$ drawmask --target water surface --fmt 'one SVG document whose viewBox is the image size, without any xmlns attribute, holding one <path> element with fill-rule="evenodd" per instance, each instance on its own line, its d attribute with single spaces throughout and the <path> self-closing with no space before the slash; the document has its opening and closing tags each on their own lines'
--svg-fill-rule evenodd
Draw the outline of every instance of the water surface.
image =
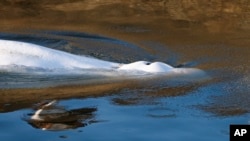
<svg viewBox="0 0 250 141">
<path fill-rule="evenodd" d="M 0 127 L 0 138 L 4 140 L 83 140 L 174 140 L 178 141 L 185 140 L 225 141 L 229 139 L 229 124 L 249 124 L 250 117 L 250 88 L 249 27 L 249 2 L 244 0 L 228 2 L 214 0 L 208 2 L 179 0 L 159 1 L 107 1 L 52 1 L 42 0 L 38 2 L 26 0 L 22 1 L 6 1 L 0 2 L 1 27 L 0 38 L 5 39 L 32 43 L 80 55 L 86 55 L 105 60 L 123 63 L 128 63 L 140 60 L 151 61 L 161 61 L 176 67 L 187 67 L 203 69 L 212 79 L 200 81 L 192 81 L 193 78 L 181 79 L 175 77 L 142 79 L 112 79 L 104 77 L 95 77 L 76 75 L 34 75 L 22 73 L 16 73 L 0 72 Z M 90 117 L 82 113 L 77 116 L 77 122 L 67 122 L 63 120 L 57 123 L 70 125 L 68 129 L 54 131 L 44 130 L 27 122 L 26 118 L 31 116 L 35 111 L 35 107 L 40 103 L 49 100 L 58 100 L 58 106 L 67 110 L 87 108 L 95 108 Z M 56 122 L 47 122 L 39 125 L 51 125 Z"/>
</svg>

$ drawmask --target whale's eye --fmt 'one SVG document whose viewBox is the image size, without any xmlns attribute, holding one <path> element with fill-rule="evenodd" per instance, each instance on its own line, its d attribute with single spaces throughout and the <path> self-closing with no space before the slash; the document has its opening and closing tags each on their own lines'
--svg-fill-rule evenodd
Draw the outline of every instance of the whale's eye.
<svg viewBox="0 0 250 141">
<path fill-rule="evenodd" d="M 150 62 L 146 62 L 145 65 L 150 65 L 151 63 Z"/>
</svg>

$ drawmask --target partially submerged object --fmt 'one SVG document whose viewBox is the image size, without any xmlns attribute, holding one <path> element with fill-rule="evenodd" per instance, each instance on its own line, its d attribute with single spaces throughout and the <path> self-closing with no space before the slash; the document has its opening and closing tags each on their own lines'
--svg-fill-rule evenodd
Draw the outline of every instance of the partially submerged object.
<svg viewBox="0 0 250 141">
<path fill-rule="evenodd" d="M 89 75 L 97 73 L 103 75 L 140 75 L 144 75 L 148 74 L 152 75 L 163 74 L 173 74 L 204 73 L 202 70 L 190 68 L 175 68 L 165 63 L 161 62 L 155 62 L 139 61 L 127 64 L 106 61 L 94 58 L 81 55 L 77 55 L 53 49 L 29 43 L 20 42 L 18 41 L 0 40 L 0 71 L 13 72 L 18 72 L 29 71 L 29 73 L 41 72 L 50 73 L 71 74 L 78 73 L 78 74 L 82 72 Z"/>
<path fill-rule="evenodd" d="M 98 109 L 90 107 L 74 109 L 68 109 L 68 111 L 65 107 L 59 106 L 57 105 L 57 101 L 55 100 L 54 100 L 47 103 L 41 104 L 42 105 L 36 107 L 36 111 L 29 116 L 31 117 L 26 117 L 25 120 L 26 121 L 32 126 L 39 129 L 46 130 L 50 130 L 57 131 L 61 130 L 72 129 L 85 126 L 92 122 L 94 122 L 94 112 Z"/>
</svg>

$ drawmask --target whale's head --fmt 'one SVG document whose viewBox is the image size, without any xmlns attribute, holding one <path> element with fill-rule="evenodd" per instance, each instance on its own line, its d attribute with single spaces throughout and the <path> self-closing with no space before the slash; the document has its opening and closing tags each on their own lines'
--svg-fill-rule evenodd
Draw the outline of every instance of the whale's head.
<svg viewBox="0 0 250 141">
<path fill-rule="evenodd" d="M 164 78 L 173 77 L 175 77 L 176 80 L 187 80 L 191 81 L 191 80 L 195 81 L 200 80 L 198 81 L 210 79 L 209 75 L 204 71 L 196 68 L 176 68 L 169 65 L 165 63 L 161 62 L 152 62 L 142 61 L 139 61 L 128 64 L 124 64 L 119 67 L 118 70 L 130 72 L 128 73 L 132 75 L 135 70 L 137 75 L 139 71 L 139 74 L 147 73 L 153 74 L 153 76 L 159 76 L 159 75 Z"/>
<path fill-rule="evenodd" d="M 120 66 L 122 67 L 119 67 L 119 70 L 132 71 L 141 71 L 151 73 L 162 73 L 171 71 L 173 68 L 173 67 L 169 65 L 162 62 L 153 62 L 153 63 L 145 61 L 136 61 L 138 62 L 134 62 L 129 64 L 124 64 Z"/>
</svg>

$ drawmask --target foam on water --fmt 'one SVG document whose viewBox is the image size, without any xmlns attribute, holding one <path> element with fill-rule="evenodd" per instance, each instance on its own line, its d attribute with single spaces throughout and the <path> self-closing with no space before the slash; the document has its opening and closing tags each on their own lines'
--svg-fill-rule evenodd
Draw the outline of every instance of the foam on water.
<svg viewBox="0 0 250 141">
<path fill-rule="evenodd" d="M 124 64 L 106 61 L 90 57 L 77 55 L 57 50 L 52 49 L 45 47 L 29 43 L 20 42 L 18 41 L 0 40 L 0 71 L 15 72 L 29 71 L 32 72 L 47 72 L 45 73 L 54 72 L 67 73 L 69 74 L 82 72 L 86 73 L 86 70 L 90 70 L 89 74 L 96 72 L 94 71 L 102 72 L 102 70 L 105 72 L 119 72 L 119 74 L 133 75 L 138 74 L 162 74 L 170 73 L 179 74 L 185 74 L 197 72 L 203 72 L 203 71 L 196 69 L 175 68 L 169 65 L 162 62 L 154 62 L 152 63 L 144 61 L 139 61 L 128 64 Z M 109 74 L 105 73 L 103 74 Z"/>
</svg>

